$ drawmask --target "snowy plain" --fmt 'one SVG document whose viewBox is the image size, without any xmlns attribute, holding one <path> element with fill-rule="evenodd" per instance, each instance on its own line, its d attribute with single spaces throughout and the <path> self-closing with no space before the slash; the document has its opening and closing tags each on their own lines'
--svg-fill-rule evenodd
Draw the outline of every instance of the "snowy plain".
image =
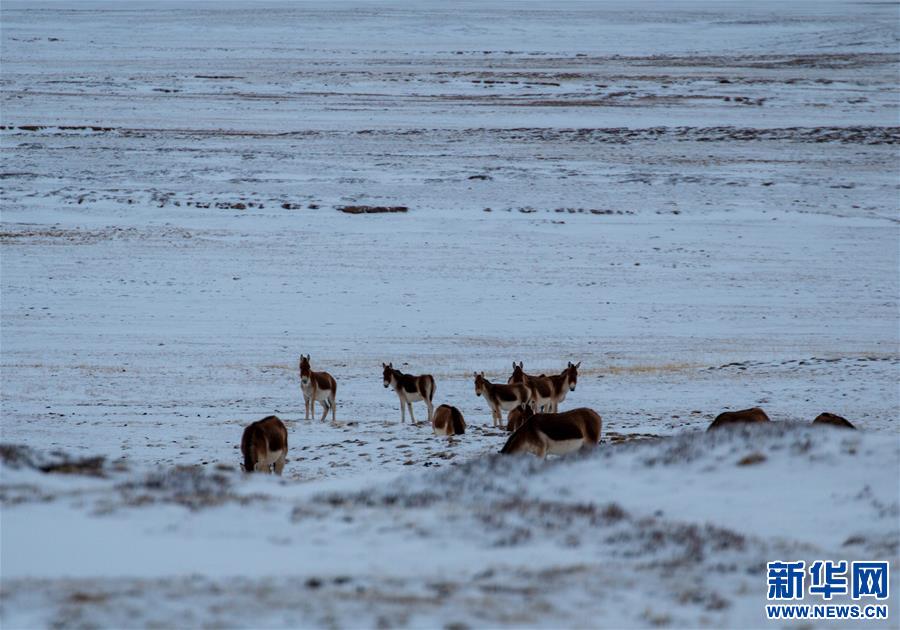
<svg viewBox="0 0 900 630">
<path fill-rule="evenodd" d="M 833 2 L 536 3 L 5 2 L 2 8 L 0 298 L 1 442 L 106 459 L 105 477 L 47 475 L 8 460 L 0 470 L 0 620 L 4 626 L 418 626 L 765 627 L 765 561 L 777 559 L 891 559 L 896 585 L 900 528 L 898 149 L 900 138 L 896 4 Z M 582 361 L 577 388 L 564 405 L 594 407 L 604 418 L 599 452 L 545 463 L 495 457 L 504 439 L 471 382 L 475 369 L 503 382 L 519 359 L 535 374 Z M 470 426 L 464 437 L 436 439 L 425 425 L 400 425 L 396 397 L 381 385 L 382 361 L 437 378 L 436 402 L 458 405 Z M 291 452 L 283 481 L 237 473 L 241 427 L 274 412 L 288 425 Z M 300 352 L 339 380 L 337 423 L 304 420 L 296 366 Z M 720 435 L 702 432 L 719 411 L 761 405 L 778 425 Z M 847 416 L 861 431 L 853 433 L 803 426 L 823 410 Z M 351 204 L 408 206 L 408 213 L 352 216 L 336 209 Z"/>
</svg>

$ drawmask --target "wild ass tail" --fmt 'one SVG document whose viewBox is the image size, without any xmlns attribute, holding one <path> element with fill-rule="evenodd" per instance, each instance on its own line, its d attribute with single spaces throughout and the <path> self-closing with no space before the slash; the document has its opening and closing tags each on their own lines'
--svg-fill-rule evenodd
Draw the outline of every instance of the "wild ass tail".
<svg viewBox="0 0 900 630">
<path fill-rule="evenodd" d="M 599 442 L 602 430 L 602 419 L 600 415 L 591 409 L 586 409 L 587 417 L 585 421 L 586 441 L 592 445 L 597 445 Z"/>
</svg>

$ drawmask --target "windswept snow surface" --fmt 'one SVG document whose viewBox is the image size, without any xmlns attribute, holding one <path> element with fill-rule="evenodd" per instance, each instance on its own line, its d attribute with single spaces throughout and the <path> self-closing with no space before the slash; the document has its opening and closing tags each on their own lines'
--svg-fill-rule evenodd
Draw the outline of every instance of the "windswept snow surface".
<svg viewBox="0 0 900 630">
<path fill-rule="evenodd" d="M 5 628 L 44 626 L 655 626 L 765 627 L 765 561 L 781 559 L 889 559 L 898 570 L 900 448 L 898 183 L 900 31 L 897 4 L 836 2 L 280 3 L 242 2 L 5 2 L 1 10 L 0 217 L 0 442 L 36 448 L 34 457 L 105 456 L 104 477 L 46 474 L 10 462 L 0 468 L 0 621 Z M 502 382 L 519 359 L 530 373 L 553 372 L 581 360 L 578 384 L 562 406 L 592 406 L 605 418 L 599 452 L 545 463 L 494 457 L 505 439 L 471 382 L 475 370 Z M 464 436 L 436 439 L 425 425 L 400 425 L 396 396 L 381 386 L 381 362 L 437 378 L 436 402 L 457 405 L 470 425 Z M 274 412 L 289 426 L 290 454 L 283 481 L 237 474 L 241 427 Z M 337 423 L 305 420 L 296 372 L 301 351 L 338 380 Z M 762 405 L 777 425 L 713 435 L 701 433 L 718 412 Z M 859 433 L 805 427 L 822 410 L 855 422 Z M 406 214 L 349 215 L 338 206 L 408 206 Z"/>
<path fill-rule="evenodd" d="M 141 475 L 115 474 L 108 479 L 48 488 L 39 472 L 4 468 L 8 507 L 3 517 L 4 625 L 199 626 L 473 626 L 517 625 L 638 627 L 651 625 L 765 627 L 766 562 L 775 559 L 897 559 L 900 480 L 885 473 L 899 461 L 898 443 L 879 434 L 787 423 L 642 441 L 552 461 L 490 455 L 433 473 L 414 471 L 389 480 L 358 477 L 329 482 L 300 484 L 187 467 Z M 34 546 L 16 544 L 24 540 L 41 540 Z M 892 583 L 900 576 L 894 561 Z"/>
</svg>

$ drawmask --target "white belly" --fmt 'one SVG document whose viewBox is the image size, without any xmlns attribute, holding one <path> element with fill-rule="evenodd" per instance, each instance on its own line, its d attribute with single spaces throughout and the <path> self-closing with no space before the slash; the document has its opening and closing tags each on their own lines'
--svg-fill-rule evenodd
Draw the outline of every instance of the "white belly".
<svg viewBox="0 0 900 630">
<path fill-rule="evenodd" d="M 585 442 L 583 438 L 581 438 L 570 440 L 550 440 L 549 438 L 545 438 L 547 443 L 548 453 L 555 455 L 564 455 L 579 450 L 583 446 Z"/>
<path fill-rule="evenodd" d="M 509 411 L 521 405 L 521 401 L 515 400 L 513 401 L 498 401 L 498 406 L 500 410 L 505 411 Z"/>
<path fill-rule="evenodd" d="M 315 399 L 317 401 L 321 401 L 329 399 L 331 391 L 330 389 L 317 389 Z M 312 393 L 313 387 L 311 383 L 305 384 L 305 385 L 301 383 L 301 388 L 305 399 L 309 399 L 312 397 Z"/>
</svg>

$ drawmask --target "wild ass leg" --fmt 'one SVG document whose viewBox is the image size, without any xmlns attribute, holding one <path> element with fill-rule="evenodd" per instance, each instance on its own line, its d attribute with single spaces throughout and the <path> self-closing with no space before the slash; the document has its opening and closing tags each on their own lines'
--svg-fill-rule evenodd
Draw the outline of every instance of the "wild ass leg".
<svg viewBox="0 0 900 630">
<path fill-rule="evenodd" d="M 332 414 L 332 422 L 336 424 L 336 396 L 334 392 L 332 392 L 329 398 L 329 404 L 331 408 Z"/>
<path fill-rule="evenodd" d="M 274 471 L 277 475 L 281 476 L 285 463 L 285 452 L 283 452 L 279 457 L 274 464 Z"/>
<path fill-rule="evenodd" d="M 417 424 L 417 423 L 414 417 L 413 406 L 411 401 L 407 401 L 408 406 L 412 424 Z"/>
<path fill-rule="evenodd" d="M 319 401 L 323 408 L 323 413 L 321 417 L 320 422 L 322 422 L 326 421 L 327 415 L 329 411 L 328 400 L 327 398 L 326 400 Z"/>
<path fill-rule="evenodd" d="M 310 408 L 309 402 L 310 404 L 309 398 L 304 391 L 303 395 L 304 399 L 305 415 L 305 420 L 309 420 L 310 418 Z"/>
<path fill-rule="evenodd" d="M 315 379 L 311 377 L 311 381 L 310 404 L 310 411 L 311 417 L 314 421 L 316 413 L 315 407 L 318 396 L 318 390 Z"/>
<path fill-rule="evenodd" d="M 428 422 L 431 423 L 433 419 L 433 404 L 431 400 L 426 398 L 425 400 L 427 407 L 427 412 Z"/>
</svg>

